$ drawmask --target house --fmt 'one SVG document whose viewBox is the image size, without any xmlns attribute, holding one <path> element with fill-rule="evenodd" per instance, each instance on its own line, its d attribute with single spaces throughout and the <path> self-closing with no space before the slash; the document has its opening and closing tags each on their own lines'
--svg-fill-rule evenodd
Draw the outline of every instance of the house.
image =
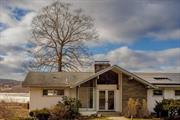
<svg viewBox="0 0 180 120">
<path fill-rule="evenodd" d="M 80 110 L 82 114 L 91 114 L 96 113 L 100 111 L 112 111 L 120 113 L 124 112 L 127 106 L 128 99 L 131 98 L 139 99 L 143 99 L 147 100 L 148 108 L 149 111 L 152 112 L 155 105 L 155 101 L 161 101 L 162 99 L 166 99 L 170 98 L 175 99 L 180 99 L 180 73 L 133 73 L 126 70 L 116 65 L 111 66 L 108 61 L 96 61 L 94 66 L 95 68 L 95 72 L 54 72 L 50 73 L 42 72 L 29 72 L 26 77 L 23 83 L 23 87 L 30 87 L 30 110 L 32 110 L 44 108 L 48 108 L 58 103 L 62 98 L 62 96 L 67 96 L 74 97 L 80 99 L 82 106 Z"/>
</svg>

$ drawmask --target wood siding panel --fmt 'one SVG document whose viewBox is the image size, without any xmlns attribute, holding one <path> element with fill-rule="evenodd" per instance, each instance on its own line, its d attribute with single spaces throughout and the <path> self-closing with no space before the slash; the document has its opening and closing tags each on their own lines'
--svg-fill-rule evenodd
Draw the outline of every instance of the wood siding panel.
<svg viewBox="0 0 180 120">
<path fill-rule="evenodd" d="M 138 99 L 142 100 L 140 99 L 146 99 L 147 101 L 147 91 L 146 86 L 139 82 L 133 79 L 134 80 L 129 80 L 128 78 L 130 77 L 126 76 L 128 75 L 122 74 L 122 111 L 125 112 L 125 110 L 127 107 L 127 103 L 130 97 L 131 98 Z"/>
</svg>

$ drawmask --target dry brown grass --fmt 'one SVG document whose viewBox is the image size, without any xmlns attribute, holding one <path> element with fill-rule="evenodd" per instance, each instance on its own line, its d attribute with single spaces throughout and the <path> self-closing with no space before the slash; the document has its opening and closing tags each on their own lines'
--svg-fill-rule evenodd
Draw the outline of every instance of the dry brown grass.
<svg viewBox="0 0 180 120">
<path fill-rule="evenodd" d="M 23 103 L 16 103 L 12 102 L 10 103 L 4 102 L 0 102 L 0 119 L 13 120 L 11 119 L 22 117 L 27 117 L 28 115 L 28 113 L 27 104 Z"/>
</svg>

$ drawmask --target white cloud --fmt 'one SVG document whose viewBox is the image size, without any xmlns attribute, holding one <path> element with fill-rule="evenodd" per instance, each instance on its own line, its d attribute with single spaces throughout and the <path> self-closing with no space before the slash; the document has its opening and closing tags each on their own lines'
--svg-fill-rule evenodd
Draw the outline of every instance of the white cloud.
<svg viewBox="0 0 180 120">
<path fill-rule="evenodd" d="M 108 60 L 113 64 L 115 64 L 125 68 L 132 71 L 153 72 L 151 71 L 168 72 L 180 72 L 180 60 L 179 62 L 180 56 L 180 48 L 174 48 L 165 50 L 157 51 L 146 51 L 134 50 L 130 49 L 127 47 L 122 47 L 117 49 L 107 52 L 109 53 L 103 54 L 98 54 L 94 56 L 94 59 L 97 60 Z"/>
<path fill-rule="evenodd" d="M 8 28 L 1 32 L 0 37 L 0 56 L 2 53 L 3 57 L 3 59 L 4 60 L 0 61 L 0 74 L 1 78 L 15 79 L 19 80 L 23 80 L 24 79 L 26 68 L 25 70 L 26 65 L 24 64 L 28 64 L 27 61 L 28 55 L 27 57 L 27 52 L 24 48 L 24 45 L 28 43 L 28 41 L 31 37 L 31 29 L 30 25 L 33 18 L 36 14 L 35 12 L 30 12 L 23 17 L 22 20 L 17 22 L 16 25 L 14 25 Z"/>
<path fill-rule="evenodd" d="M 1 7 L 5 7 L 9 6 L 12 7 L 16 7 L 26 9 L 38 11 L 39 10 L 44 6 L 48 5 L 57 0 L 1 0 L 0 3 Z"/>
<path fill-rule="evenodd" d="M 174 39 L 180 39 L 180 28 L 175 30 L 170 31 L 155 33 L 156 32 L 149 33 L 149 35 L 157 39 L 161 40 Z"/>
<path fill-rule="evenodd" d="M 88 45 L 101 45 L 104 43 L 110 42 L 114 44 L 118 43 L 125 44 L 130 44 L 143 37 L 153 37 L 159 40 L 180 39 L 179 29 L 180 23 L 180 15 L 178 10 L 180 5 L 180 1 L 150 1 L 146 0 L 142 1 L 122 0 L 85 1 L 77 0 L 68 0 L 68 2 L 72 2 L 75 8 L 80 8 L 84 9 L 87 14 L 95 18 L 95 25 L 100 35 L 100 40 L 97 42 L 88 43 Z M 20 48 L 16 48 L 17 46 L 21 47 L 28 42 L 27 41 L 30 37 L 31 22 L 33 18 L 42 7 L 48 5 L 54 1 L 44 0 L 0 0 L 0 22 L 4 23 L 8 25 L 8 27 L 0 33 L 0 53 L 1 57 L 0 66 L 0 76 L 6 78 L 13 78 L 22 79 L 24 74 L 23 73 L 23 63 L 26 62 L 26 52 Z M 174 48 L 165 50 L 157 51 L 142 51 L 129 49 L 128 47 L 122 47 L 111 51 L 105 54 L 98 54 L 94 56 L 96 60 L 100 60 L 105 59 L 110 60 L 114 64 L 116 64 L 129 70 L 138 71 L 160 71 L 175 72 L 180 71 L 180 61 L 179 63 L 180 56 L 179 52 L 180 48 Z M 10 16 L 11 12 L 7 8 L 8 6 L 20 8 L 30 10 L 20 21 L 18 21 Z M 13 45 L 15 48 L 11 49 Z"/>
<path fill-rule="evenodd" d="M 17 22 L 15 19 L 11 18 L 9 14 L 11 14 L 8 12 L 11 12 L 6 9 L 2 9 L 1 5 L 0 8 L 0 22 L 6 24 L 11 27 L 11 26 L 15 26 Z"/>
<path fill-rule="evenodd" d="M 179 9 L 180 2 L 176 1 L 167 2 L 165 1 L 156 1 L 158 2 L 152 1 L 154 2 L 143 0 L 145 1 L 134 1 L 128 0 L 124 1 L 120 0 L 118 1 L 114 0 L 112 1 L 108 1 L 104 0 L 106 1 L 88 2 L 84 2 L 80 3 L 78 7 L 82 7 L 86 12 L 95 18 L 95 21 L 97 29 L 100 35 L 101 43 L 106 42 L 127 44 L 132 43 L 141 38 L 146 37 L 152 37 L 149 33 L 153 32 L 157 35 L 152 36 L 158 40 L 161 39 L 165 40 L 174 39 L 180 39 L 178 32 L 174 32 L 179 28 L 180 15 L 177 11 L 178 7 Z M 174 33 L 172 34 L 171 34 L 167 36 L 167 33 Z M 76 6 L 76 1 L 75 4 Z"/>
<path fill-rule="evenodd" d="M 33 19 L 37 14 L 36 12 L 31 12 L 29 13 L 23 17 L 19 24 L 21 26 L 26 26 L 30 28 L 31 28 L 31 23 Z"/>
<path fill-rule="evenodd" d="M 178 10 L 180 3 L 178 0 L 170 1 L 150 1 L 146 0 L 142 1 L 122 0 L 115 0 L 107 1 L 109 0 L 97 1 L 89 1 L 75 0 L 77 1 L 70 0 L 62 1 L 73 3 L 74 8 L 81 8 L 89 15 L 95 18 L 95 24 L 98 32 L 100 36 L 100 45 L 107 42 L 127 44 L 132 43 L 139 39 L 143 37 L 153 37 L 159 40 L 160 39 L 166 40 L 173 39 L 180 39 L 179 32 L 179 28 L 180 15 L 177 10 Z M 44 0 L 33 0 L 31 1 L 27 0 L 21 1 L 23 0 L 2 0 L 5 6 L 9 6 L 32 10 L 36 12 L 40 10 L 43 7 L 52 3 L 54 1 Z"/>
<path fill-rule="evenodd" d="M 1 32 L 0 37 L 0 45 L 19 45 L 26 44 L 29 39 L 30 39 L 31 35 L 31 22 L 33 18 L 36 14 L 37 13 L 32 12 L 30 13 L 29 13 L 25 16 L 23 17 L 21 21 L 18 22 L 16 26 L 10 27 Z"/>
<path fill-rule="evenodd" d="M 20 51 L 22 52 L 16 51 L 14 48 L 14 51 L 10 50 L 12 51 L 7 51 L 5 56 L 3 56 L 3 60 L 1 61 L 0 62 L 0 74 L 1 78 L 14 79 L 19 80 L 23 80 L 25 76 L 25 65 L 27 58 L 26 51 Z"/>
</svg>

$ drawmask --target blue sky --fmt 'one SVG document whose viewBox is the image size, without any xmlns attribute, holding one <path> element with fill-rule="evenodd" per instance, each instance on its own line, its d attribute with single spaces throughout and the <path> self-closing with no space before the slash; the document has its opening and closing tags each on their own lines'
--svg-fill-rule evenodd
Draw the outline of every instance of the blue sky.
<svg viewBox="0 0 180 120">
<path fill-rule="evenodd" d="M 110 1 L 106 0 L 102 1 L 83 1 L 79 0 L 75 1 L 68 0 L 68 2 L 72 4 L 74 8 L 82 8 L 85 12 L 87 14 L 91 16 L 95 19 L 95 23 L 96 29 L 99 35 L 99 40 L 90 42 L 88 45 L 90 52 L 93 53 L 94 60 L 110 60 L 112 64 L 116 64 L 128 70 L 133 71 L 150 72 L 154 71 L 163 72 L 180 72 L 180 15 L 178 11 L 180 7 L 180 0 L 163 0 L 152 1 L 146 0 L 142 1 L 122 0 L 114 0 Z M 52 4 L 52 1 L 44 0 L 6 0 L 1 0 L 0 5 L 0 50 L 0 76 L 3 78 L 13 78 L 22 80 L 27 72 L 25 65 L 28 60 L 26 49 L 30 49 L 28 42 L 31 38 L 30 29 L 31 31 L 31 23 L 33 19 L 38 13 L 39 10 L 45 6 Z"/>
<path fill-rule="evenodd" d="M 21 17 L 23 17 L 29 12 L 31 11 L 27 9 L 17 8 L 19 7 L 12 8 L 14 7 L 8 7 L 7 10 L 8 8 L 11 12 L 10 11 L 10 15 L 12 18 L 13 20 L 14 18 L 19 21 L 23 18 Z"/>
<path fill-rule="evenodd" d="M 167 41 L 156 40 L 152 38 L 145 38 L 141 39 L 137 40 L 138 41 L 132 44 L 128 45 L 126 45 L 130 48 L 134 50 L 139 50 L 150 51 L 154 50 L 155 51 L 168 49 L 173 48 L 179 48 L 180 46 L 180 41 L 179 39 L 175 40 L 165 40 Z M 92 54 L 105 53 L 111 50 L 116 49 L 123 46 L 124 45 L 118 44 L 108 43 L 106 44 L 105 44 L 99 47 L 94 47 L 94 49 L 90 50 L 94 53 Z"/>
</svg>

